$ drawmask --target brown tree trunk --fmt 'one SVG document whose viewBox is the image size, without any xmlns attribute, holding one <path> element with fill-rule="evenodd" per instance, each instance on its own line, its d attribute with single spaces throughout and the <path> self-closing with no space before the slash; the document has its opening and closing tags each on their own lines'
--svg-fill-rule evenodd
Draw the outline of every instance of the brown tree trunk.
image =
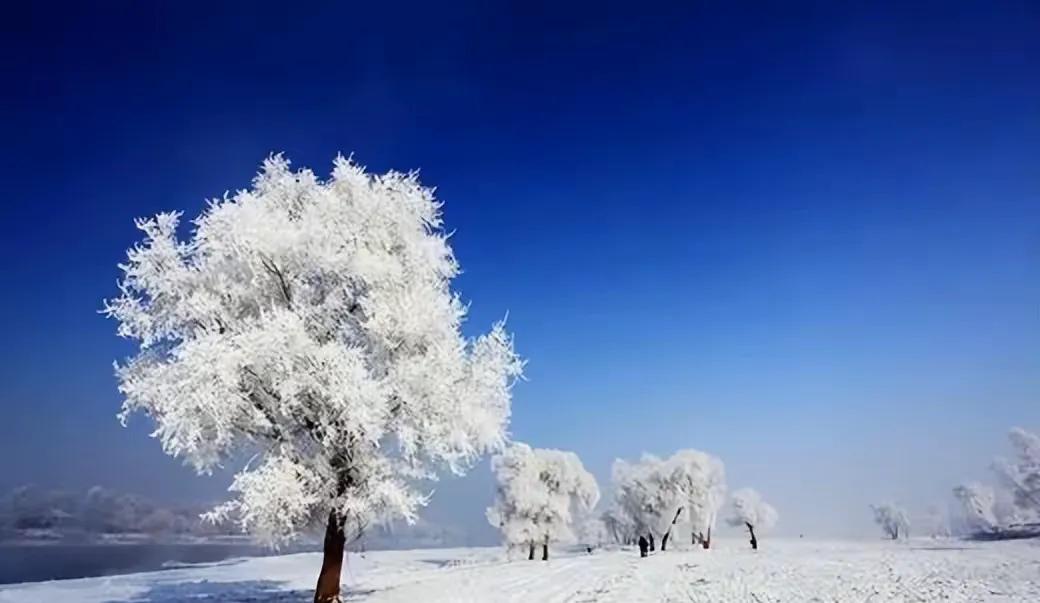
<svg viewBox="0 0 1040 603">
<path fill-rule="evenodd" d="M 542 560 L 546 562 L 549 558 L 549 552 L 548 545 L 547 543 L 543 543 L 543 549 Z"/>
<path fill-rule="evenodd" d="M 534 560 L 535 558 L 535 545 L 533 541 L 529 543 L 529 560 Z"/>
<path fill-rule="evenodd" d="M 323 561 L 315 592 L 314 603 L 335 603 L 340 601 L 340 587 L 345 545 L 345 535 L 343 526 L 334 512 L 330 512 L 324 540 L 323 555 Z"/>
<path fill-rule="evenodd" d="M 709 525 L 706 536 L 702 540 L 702 545 L 703 549 L 709 549 L 711 540 L 711 528 Z"/>
<path fill-rule="evenodd" d="M 752 524 L 745 522 L 748 529 L 750 533 L 750 543 L 753 549 L 753 550 L 757 550 L 757 540 L 755 536 L 754 531 Z"/>
<path fill-rule="evenodd" d="M 648 533 L 649 552 L 650 551 L 655 551 L 655 541 L 653 533 Z"/>
</svg>

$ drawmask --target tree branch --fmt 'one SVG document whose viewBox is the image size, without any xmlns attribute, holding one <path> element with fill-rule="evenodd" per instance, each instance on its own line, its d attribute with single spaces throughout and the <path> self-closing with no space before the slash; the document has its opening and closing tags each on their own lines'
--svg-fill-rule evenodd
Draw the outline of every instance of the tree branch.
<svg viewBox="0 0 1040 603">
<path fill-rule="evenodd" d="M 292 298 L 291 291 L 283 273 L 275 263 L 262 254 L 260 254 L 260 260 L 265 269 L 277 278 L 283 296 L 288 308 L 292 310 Z"/>
</svg>

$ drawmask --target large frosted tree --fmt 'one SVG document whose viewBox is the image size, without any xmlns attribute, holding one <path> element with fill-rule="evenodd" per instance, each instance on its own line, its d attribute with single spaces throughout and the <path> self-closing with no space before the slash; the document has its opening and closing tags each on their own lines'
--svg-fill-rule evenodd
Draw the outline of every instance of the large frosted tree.
<svg viewBox="0 0 1040 603">
<path fill-rule="evenodd" d="M 449 285 L 459 271 L 432 189 L 422 186 L 414 173 L 371 174 L 349 159 L 337 157 L 329 180 L 320 180 L 309 170 L 291 171 L 287 161 L 277 155 L 265 161 L 251 188 L 215 200 L 181 233 L 179 211 L 136 221 L 145 239 L 128 251 L 118 297 L 105 303 L 105 313 L 119 321 L 118 334 L 140 343 L 138 355 L 116 368 L 123 401 L 122 419 L 139 410 L 154 419 L 156 436 L 167 453 L 184 459 L 202 474 L 245 453 L 253 457 L 231 484 L 232 500 L 212 511 L 211 518 L 230 519 L 269 543 L 279 544 L 314 526 L 325 524 L 325 555 L 314 598 L 321 602 L 338 600 L 344 545 L 369 525 L 399 518 L 413 520 L 426 499 L 416 484 L 443 468 L 462 474 L 476 459 L 505 445 L 512 385 L 523 367 L 501 322 L 474 340 L 460 333 L 467 307 Z"/>
<path fill-rule="evenodd" d="M 625 523 L 633 525 L 639 535 L 646 535 L 652 548 L 660 541 L 662 550 L 666 549 L 674 526 L 678 523 L 688 525 L 693 533 L 699 537 L 706 549 L 710 544 L 710 535 L 726 493 L 724 465 L 716 457 L 697 450 L 680 450 L 665 460 L 645 453 L 636 463 L 619 460 L 615 461 L 612 472 L 614 487 L 614 509 L 625 518 Z"/>
<path fill-rule="evenodd" d="M 954 498 L 961 504 L 962 518 L 971 533 L 991 533 L 999 530 L 1000 524 L 995 512 L 996 492 L 992 487 L 975 482 L 959 485 L 953 489 Z"/>
<path fill-rule="evenodd" d="M 598 503 L 600 493 L 596 480 L 583 466 L 578 456 L 572 452 L 550 449 L 536 449 L 518 442 L 492 460 L 492 468 L 497 482 L 495 503 L 486 510 L 489 523 L 500 529 L 508 547 L 527 546 L 529 550 L 529 559 L 533 559 L 536 545 L 542 545 L 542 560 L 548 560 L 548 543 L 574 540 L 578 521 Z"/>
<path fill-rule="evenodd" d="M 614 499 L 613 512 L 620 518 L 617 523 L 628 526 L 634 533 L 634 538 L 647 537 L 652 551 L 655 547 L 656 539 L 663 522 L 668 521 L 680 511 L 682 505 L 681 494 L 676 490 L 660 491 L 659 471 L 662 461 L 656 456 L 645 454 L 636 463 L 618 459 L 614 463 L 612 469 L 612 480 L 614 488 Z"/>
<path fill-rule="evenodd" d="M 695 541 L 699 541 L 704 549 L 710 548 L 712 531 L 717 523 L 718 515 L 725 501 L 727 489 L 724 464 L 719 458 L 698 450 L 687 449 L 678 451 L 667 461 L 674 479 L 678 482 L 686 503 L 685 507 L 686 520 Z"/>
<path fill-rule="evenodd" d="M 1008 437 L 1015 454 L 1012 460 L 997 458 L 992 465 L 1001 482 L 1009 491 L 1022 519 L 1032 521 L 1040 520 L 1040 436 L 1021 428 L 1017 427 L 1010 430 Z"/>
</svg>

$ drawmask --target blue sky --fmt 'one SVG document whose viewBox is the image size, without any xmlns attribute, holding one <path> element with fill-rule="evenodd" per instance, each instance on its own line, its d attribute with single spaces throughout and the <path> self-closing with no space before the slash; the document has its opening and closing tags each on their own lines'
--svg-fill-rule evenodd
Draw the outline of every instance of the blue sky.
<svg viewBox="0 0 1040 603">
<path fill-rule="evenodd" d="M 1040 170 L 1040 8 L 1029 2 L 854 3 L 844 7 L 791 3 L 455 4 L 451 7 L 253 4 L 248 10 L 214 3 L 162 6 L 125 2 L 92 6 L 17 7 L 3 25 L 3 157 L 6 191 L 0 223 L 5 293 L 0 299 L 4 357 L 0 367 L 0 488 L 28 482 L 72 488 L 99 483 L 170 500 L 219 498 L 227 478 L 199 479 L 160 452 L 143 417 L 121 429 L 111 361 L 132 351 L 96 311 L 115 291 L 116 265 L 137 237 L 131 219 L 171 208 L 197 214 L 206 199 L 246 185 L 262 158 L 274 151 L 324 173 L 337 152 L 351 153 L 374 170 L 421 168 L 425 183 L 437 186 L 465 274 L 456 283 L 471 304 L 474 333 L 508 312 L 519 350 L 529 358 L 528 381 L 516 387 L 512 433 L 534 445 L 574 449 L 606 484 L 612 459 L 695 446 L 725 459 L 732 487 L 755 485 L 777 504 L 786 533 L 838 534 L 869 532 L 868 502 L 897 498 L 917 510 L 944 499 L 958 479 L 983 476 L 1011 424 L 1040 428 Z M 470 479 L 440 484 L 431 516 L 478 529 L 491 491 L 484 466 Z"/>
</svg>

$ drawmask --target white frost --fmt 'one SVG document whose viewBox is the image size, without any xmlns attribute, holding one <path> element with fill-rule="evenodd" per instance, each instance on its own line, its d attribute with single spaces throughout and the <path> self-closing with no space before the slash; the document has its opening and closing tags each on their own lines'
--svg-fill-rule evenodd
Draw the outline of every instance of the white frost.
<svg viewBox="0 0 1040 603">
<path fill-rule="evenodd" d="M 204 474 L 242 451 L 258 456 L 237 476 L 231 490 L 235 498 L 209 515 L 214 519 L 233 519 L 268 542 L 280 543 L 335 511 L 353 535 L 369 524 L 401 517 L 411 520 L 425 500 L 415 481 L 432 478 L 438 466 L 461 473 L 480 457 L 505 445 L 512 386 L 523 367 L 501 322 L 475 340 L 464 339 L 460 330 L 467 308 L 449 286 L 459 270 L 441 220 L 440 204 L 414 173 L 370 174 L 349 159 L 337 157 L 330 180 L 321 181 L 309 170 L 290 171 L 288 160 L 276 155 L 265 161 L 251 188 L 215 200 L 195 219 L 188 238 L 178 238 L 180 213 L 172 212 L 137 221 L 145 241 L 129 250 L 118 297 L 105 303 L 105 312 L 119 322 L 118 333 L 141 344 L 137 356 L 116 368 L 124 400 L 122 418 L 140 410 L 155 420 L 155 436 L 168 454 L 182 458 Z"/>
</svg>

